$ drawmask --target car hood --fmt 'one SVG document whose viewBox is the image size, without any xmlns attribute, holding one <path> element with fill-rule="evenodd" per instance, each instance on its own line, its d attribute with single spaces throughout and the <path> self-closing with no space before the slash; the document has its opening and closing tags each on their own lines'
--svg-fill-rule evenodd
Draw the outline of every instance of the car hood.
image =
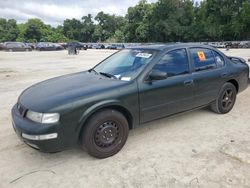
<svg viewBox="0 0 250 188">
<path fill-rule="evenodd" d="M 87 72 L 83 72 L 62 76 L 44 81 L 34 85 L 26 89 L 20 96 L 17 102 L 22 105 L 26 108 L 34 111 L 41 112 L 46 112 L 61 105 L 66 104 L 71 101 L 81 98 L 96 95 L 106 91 L 110 91 L 110 89 L 115 88 L 127 84 L 126 82 L 103 77 L 103 76 L 91 72 L 85 71 Z"/>
</svg>

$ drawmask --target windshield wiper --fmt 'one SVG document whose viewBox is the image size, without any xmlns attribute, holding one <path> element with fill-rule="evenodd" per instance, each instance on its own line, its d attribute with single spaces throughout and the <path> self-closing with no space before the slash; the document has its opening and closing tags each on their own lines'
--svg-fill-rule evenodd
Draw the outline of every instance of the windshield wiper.
<svg viewBox="0 0 250 188">
<path fill-rule="evenodd" d="M 109 78 L 119 79 L 117 77 L 109 73 L 101 72 L 98 73 Z"/>
<path fill-rule="evenodd" d="M 97 74 L 99 73 L 96 71 L 96 70 L 92 68 L 92 69 L 89 70 L 89 72 L 93 72 Z"/>
</svg>

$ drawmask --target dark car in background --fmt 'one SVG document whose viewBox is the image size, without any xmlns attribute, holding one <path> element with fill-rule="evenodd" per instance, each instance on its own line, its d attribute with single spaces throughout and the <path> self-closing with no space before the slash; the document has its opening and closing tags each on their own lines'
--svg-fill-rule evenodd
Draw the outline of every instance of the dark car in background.
<svg viewBox="0 0 250 188">
<path fill-rule="evenodd" d="M 60 45 L 55 43 L 45 42 L 41 42 L 36 45 L 36 50 L 43 51 L 55 51 L 64 50 L 64 48 Z"/>
<path fill-rule="evenodd" d="M 123 44 L 111 44 L 106 46 L 107 49 L 120 50 L 125 48 L 125 45 Z"/>
<path fill-rule="evenodd" d="M 32 51 L 32 48 L 24 43 L 20 42 L 5 42 L 3 45 L 3 50 L 11 52 L 16 51 Z"/>
<path fill-rule="evenodd" d="M 110 44 L 106 46 L 106 49 L 116 50 L 117 48 L 118 47 L 114 44 Z"/>
<path fill-rule="evenodd" d="M 239 44 L 239 48 L 250 48 L 250 41 L 241 41 Z"/>
<path fill-rule="evenodd" d="M 92 44 L 91 47 L 93 49 L 105 49 L 105 45 L 103 44 Z"/>
<path fill-rule="evenodd" d="M 35 49 L 36 45 L 35 43 L 25 43 L 25 45 L 29 46 L 33 49 Z"/>
<path fill-rule="evenodd" d="M 86 44 L 76 41 L 72 41 L 72 42 L 67 43 L 67 47 L 72 46 L 70 47 L 74 47 L 79 50 L 87 50 L 87 48 L 88 48 Z"/>
<path fill-rule="evenodd" d="M 68 45 L 67 43 L 57 43 L 60 45 L 65 49 L 67 49 Z"/>
<path fill-rule="evenodd" d="M 218 50 L 210 46 L 194 44 L 175 44 L 171 45 L 152 45 L 132 47 L 117 52 L 89 70 L 54 78 L 34 85 L 22 92 L 12 110 L 12 120 L 14 129 L 19 137 L 28 145 L 45 152 L 55 152 L 81 144 L 90 155 L 99 158 L 109 157 L 119 152 L 126 142 L 129 130 L 149 121 L 208 106 L 215 112 L 219 114 L 225 114 L 231 111 L 235 103 L 237 94 L 246 89 L 249 84 L 249 68 L 245 61 L 236 57 L 228 57 Z"/>
<path fill-rule="evenodd" d="M 126 48 L 125 47 L 125 45 L 123 44 L 116 44 L 116 49 L 119 50 Z"/>
<path fill-rule="evenodd" d="M 234 41 L 232 42 L 226 42 L 225 45 L 226 48 L 239 48 L 240 46 L 239 47 L 240 43 L 241 42 Z"/>
<path fill-rule="evenodd" d="M 4 48 L 4 44 L 2 43 L 0 43 L 0 50 L 3 50 Z"/>
</svg>

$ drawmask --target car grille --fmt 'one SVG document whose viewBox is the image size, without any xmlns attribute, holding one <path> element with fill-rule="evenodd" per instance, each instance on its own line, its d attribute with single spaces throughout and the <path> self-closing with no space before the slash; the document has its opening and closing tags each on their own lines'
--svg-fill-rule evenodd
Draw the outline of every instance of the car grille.
<svg viewBox="0 0 250 188">
<path fill-rule="evenodd" d="M 18 112 L 19 110 L 20 115 L 24 117 L 27 110 L 27 109 L 18 103 L 17 106 Z"/>
</svg>

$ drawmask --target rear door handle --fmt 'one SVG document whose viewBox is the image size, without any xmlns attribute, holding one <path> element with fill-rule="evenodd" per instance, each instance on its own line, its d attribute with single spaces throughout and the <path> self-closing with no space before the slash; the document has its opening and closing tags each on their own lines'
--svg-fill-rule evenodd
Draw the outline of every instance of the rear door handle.
<svg viewBox="0 0 250 188">
<path fill-rule="evenodd" d="M 184 82 L 185 87 L 186 86 L 193 85 L 194 81 L 192 80 L 187 80 L 185 81 Z"/>
</svg>

